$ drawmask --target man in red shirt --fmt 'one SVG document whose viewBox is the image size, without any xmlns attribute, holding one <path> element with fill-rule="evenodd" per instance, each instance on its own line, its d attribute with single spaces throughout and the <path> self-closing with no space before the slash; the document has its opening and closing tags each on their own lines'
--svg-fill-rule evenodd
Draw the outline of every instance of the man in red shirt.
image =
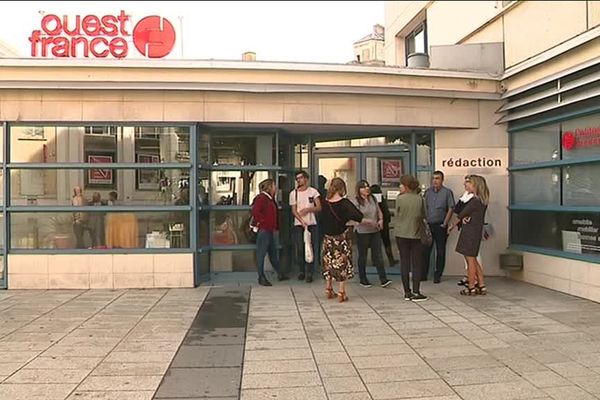
<svg viewBox="0 0 600 400">
<path fill-rule="evenodd" d="M 256 250 L 258 274 L 258 283 L 263 286 L 272 286 L 264 274 L 264 261 L 267 254 L 273 267 L 277 273 L 279 282 L 289 278 L 282 272 L 279 260 L 278 215 L 278 206 L 275 197 L 277 189 L 274 179 L 267 179 L 260 182 L 259 186 L 260 194 L 255 198 L 252 208 L 252 214 L 255 226 L 259 228 L 256 243 Z"/>
</svg>

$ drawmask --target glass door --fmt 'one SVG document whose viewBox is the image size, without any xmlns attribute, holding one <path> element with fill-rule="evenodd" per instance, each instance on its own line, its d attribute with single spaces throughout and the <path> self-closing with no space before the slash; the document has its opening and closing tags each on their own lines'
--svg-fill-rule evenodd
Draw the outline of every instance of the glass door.
<svg viewBox="0 0 600 400">
<path fill-rule="evenodd" d="M 359 180 L 360 166 L 360 154 L 354 154 L 332 155 L 320 154 L 315 156 L 316 173 L 313 182 L 318 182 L 318 191 L 325 190 L 333 178 L 338 177 L 344 180 L 347 187 L 348 195 L 352 196 L 355 190 L 356 184 Z"/>
</svg>

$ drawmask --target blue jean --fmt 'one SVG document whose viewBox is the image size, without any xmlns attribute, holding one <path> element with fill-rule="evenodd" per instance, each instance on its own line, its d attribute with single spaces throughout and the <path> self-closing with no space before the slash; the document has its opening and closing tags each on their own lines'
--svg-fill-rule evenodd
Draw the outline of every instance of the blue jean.
<svg viewBox="0 0 600 400">
<path fill-rule="evenodd" d="M 317 225 L 312 225 L 307 228 L 311 234 L 313 251 L 314 258 L 312 263 L 305 262 L 304 228 L 301 226 L 294 226 L 292 232 L 293 258 L 298 267 L 299 273 L 304 273 L 309 276 L 313 275 L 315 262 L 314 261 L 316 259 L 315 244 L 318 239 Z"/>
<path fill-rule="evenodd" d="M 257 235 L 256 247 L 257 265 L 259 277 L 264 276 L 264 266 L 265 256 L 268 254 L 271 263 L 276 272 L 280 274 L 281 269 L 280 268 L 279 251 L 278 253 L 279 241 L 278 235 L 276 232 L 260 230 Z"/>
<path fill-rule="evenodd" d="M 371 249 L 371 258 L 377 270 L 381 284 L 386 282 L 387 278 L 383 262 L 382 249 L 382 242 L 380 232 L 375 232 L 373 233 L 357 233 L 358 261 L 359 278 L 361 282 L 368 282 L 366 271 L 366 263 L 368 250 Z"/>
</svg>

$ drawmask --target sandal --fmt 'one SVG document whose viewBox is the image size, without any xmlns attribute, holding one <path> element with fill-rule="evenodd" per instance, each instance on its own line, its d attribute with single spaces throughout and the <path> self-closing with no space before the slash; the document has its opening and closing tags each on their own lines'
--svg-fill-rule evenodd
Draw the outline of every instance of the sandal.
<svg viewBox="0 0 600 400">
<path fill-rule="evenodd" d="M 348 300 L 348 297 L 345 292 L 341 292 L 340 290 L 337 295 L 340 303 L 344 302 Z"/>
<path fill-rule="evenodd" d="M 336 297 L 338 295 L 334 292 L 333 288 L 326 288 L 325 290 L 325 294 L 327 299 L 332 299 Z"/>
<path fill-rule="evenodd" d="M 473 288 L 468 288 L 464 289 L 459 292 L 461 296 L 462 295 L 473 296 L 478 294 L 477 290 L 474 286 Z"/>
<path fill-rule="evenodd" d="M 487 293 L 487 291 L 486 286 L 477 286 L 476 291 L 477 289 L 477 294 L 482 295 L 486 295 Z"/>
</svg>

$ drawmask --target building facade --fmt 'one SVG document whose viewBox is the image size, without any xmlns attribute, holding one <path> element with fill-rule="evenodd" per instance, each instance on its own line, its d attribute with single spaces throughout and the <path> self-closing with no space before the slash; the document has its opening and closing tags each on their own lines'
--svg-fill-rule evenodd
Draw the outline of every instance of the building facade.
<svg viewBox="0 0 600 400">
<path fill-rule="evenodd" d="M 509 230 L 507 236 L 497 235 L 510 252 L 523 255 L 523 270 L 508 272 L 511 277 L 600 302 L 600 194 L 599 190 L 600 162 L 600 1 L 567 1 L 547 2 L 525 1 L 484 1 L 474 2 L 414 1 L 416 2 L 386 2 L 386 65 L 405 66 L 414 46 L 425 47 L 431 67 L 499 73 L 503 104 L 498 110 L 490 110 L 489 118 L 496 118 L 496 125 L 506 127 L 507 134 L 502 141 L 509 149 L 509 178 L 504 191 L 501 186 L 492 187 L 492 195 L 504 197 L 500 206 L 509 208 Z M 486 140 L 465 140 L 457 138 L 446 143 L 448 147 L 481 147 L 487 144 Z M 440 129 L 435 131 L 436 161 L 445 150 L 442 146 L 444 136 L 451 137 L 452 133 Z M 494 139 L 488 145 L 494 147 L 497 143 Z M 488 211 L 494 213 L 493 204 Z"/>
</svg>

